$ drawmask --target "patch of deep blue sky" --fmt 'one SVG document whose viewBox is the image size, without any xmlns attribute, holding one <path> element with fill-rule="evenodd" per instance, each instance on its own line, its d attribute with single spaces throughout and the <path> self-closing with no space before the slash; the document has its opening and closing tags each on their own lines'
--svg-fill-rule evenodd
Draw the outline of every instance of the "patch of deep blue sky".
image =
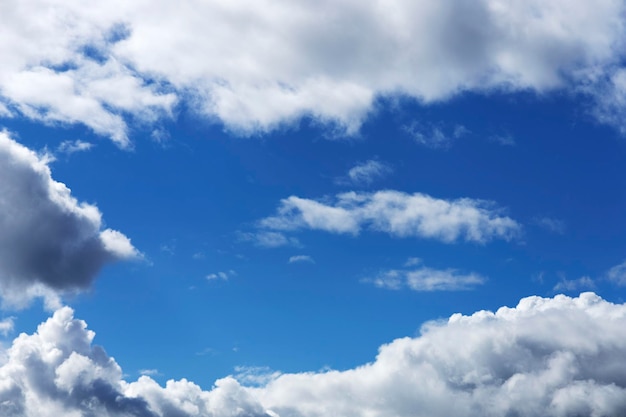
<svg viewBox="0 0 626 417">
<path fill-rule="evenodd" d="M 468 95 L 447 102 L 424 107 L 409 101 L 381 101 L 366 121 L 358 138 L 333 138 L 329 128 L 310 120 L 252 138 L 237 137 L 182 110 L 177 120 L 160 125 L 162 142 L 153 141 L 149 127 L 133 127 L 134 151 L 126 152 L 81 127 L 45 126 L 14 118 L 1 121 L 22 143 L 34 149 L 53 148 L 65 140 L 84 140 L 97 145 L 89 151 L 60 156 L 52 165 L 54 178 L 67 184 L 79 200 L 98 204 L 107 225 L 125 233 L 146 257 L 146 261 L 107 266 L 91 292 L 68 301 L 97 333 L 95 342 L 106 347 L 128 373 L 157 368 L 157 379 L 187 378 L 208 387 L 215 379 L 231 373 L 237 365 L 264 366 L 283 371 L 317 370 L 326 366 L 345 370 L 373 359 L 378 346 L 395 338 L 416 334 L 423 321 L 516 303 L 523 295 L 554 295 L 557 284 L 587 277 L 594 281 L 594 288 L 575 287 L 570 294 L 591 288 L 610 301 L 623 301 L 624 291 L 605 280 L 606 270 L 626 260 L 625 181 L 624 177 L 625 143 L 612 129 L 597 124 L 586 113 L 585 104 L 556 94 Z M 491 200 L 522 225 L 523 233 L 512 241 L 494 240 L 483 244 L 461 241 L 450 244 L 430 239 L 400 238 L 364 229 L 357 237 L 306 230 L 287 234 L 300 244 L 264 249 L 241 237 L 255 232 L 258 220 L 274 214 L 280 200 L 291 195 L 320 200 L 348 190 L 376 191 L 385 189 L 425 193 L 437 198 L 453 199 L 464 197 Z M 479 273 L 488 280 L 469 291 L 416 292 L 381 289 L 363 281 L 385 270 L 400 269 L 411 257 L 419 257 L 427 267 Z M 349 184 L 338 181 L 352 166 L 372 159 L 388 165 L 391 171 L 369 183 Z M 18 315 L 17 331 L 30 331 L 45 317 L 38 307 Z M 445 146 L 429 147 L 417 142 L 415 132 L 431 137 L 437 130 L 450 140 Z M 315 262 L 288 263 L 290 256 L 309 255 Z M 206 280 L 206 276 L 223 272 L 229 278 Z"/>
</svg>

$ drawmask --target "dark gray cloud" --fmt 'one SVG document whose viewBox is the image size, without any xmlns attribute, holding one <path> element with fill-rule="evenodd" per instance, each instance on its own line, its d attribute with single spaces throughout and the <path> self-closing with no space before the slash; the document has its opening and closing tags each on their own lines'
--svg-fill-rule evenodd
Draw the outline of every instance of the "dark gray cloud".
<svg viewBox="0 0 626 417">
<path fill-rule="evenodd" d="M 0 287 L 5 303 L 22 304 L 32 296 L 59 291 L 73 291 L 86 288 L 91 284 L 101 267 L 108 262 L 135 257 L 139 255 L 126 236 L 112 229 L 101 230 L 102 223 L 101 214 L 95 206 L 77 201 L 66 186 L 52 178 L 47 156 L 40 156 L 11 139 L 7 132 L 0 132 L 0 231 Z"/>
<path fill-rule="evenodd" d="M 418 337 L 397 339 L 381 347 L 374 362 L 349 370 L 283 374 L 262 368 L 243 369 L 243 373 L 218 380 L 208 392 L 188 380 L 169 381 L 163 387 L 146 375 L 133 382 L 124 381 L 121 367 L 101 348 L 92 344 L 95 334 L 66 307 L 59 309 L 31 335 L 21 334 L 3 355 L 6 359 L 0 367 L 0 415 L 12 417 L 47 417 L 70 416 L 103 417 L 321 417 L 330 415 L 352 417 L 476 416 L 561 417 L 626 416 L 626 306 L 605 301 L 593 293 L 584 293 L 575 298 L 559 295 L 553 298 L 530 297 L 522 299 L 515 308 L 502 307 L 495 312 L 479 311 L 467 317 L 456 313 L 447 320 L 426 323 Z M 271 377 L 257 378 L 259 370 Z M 240 385 L 252 382 L 253 387 Z"/>
</svg>

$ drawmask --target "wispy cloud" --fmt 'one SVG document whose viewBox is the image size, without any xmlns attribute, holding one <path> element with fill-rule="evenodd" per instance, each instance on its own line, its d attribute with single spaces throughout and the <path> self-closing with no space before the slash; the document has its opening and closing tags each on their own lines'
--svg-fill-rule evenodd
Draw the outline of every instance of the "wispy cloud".
<svg viewBox="0 0 626 417">
<path fill-rule="evenodd" d="M 281 201 L 277 215 L 260 220 L 260 228 L 286 231 L 302 229 L 320 230 L 335 233 L 356 235 L 364 228 L 382 232 L 401 237 L 411 237 L 430 238 L 450 243 L 459 240 L 485 242 L 496 238 L 508 240 L 518 235 L 521 229 L 520 225 L 509 217 L 502 215 L 502 211 L 492 202 L 466 198 L 454 200 L 445 200 L 418 193 L 412 194 L 389 190 L 370 193 L 350 192 L 337 195 L 334 203 L 323 202 L 292 196 Z"/>
<path fill-rule="evenodd" d="M 469 129 L 461 125 L 457 125 L 452 128 L 447 128 L 442 125 L 425 124 L 417 122 L 414 122 L 410 124 L 403 126 L 403 130 L 411 136 L 418 144 L 435 149 L 445 149 L 449 147 L 455 139 L 458 139 L 470 133 Z"/>
<path fill-rule="evenodd" d="M 506 133 L 507 134 L 503 134 L 493 135 L 488 138 L 493 142 L 503 146 L 512 146 L 510 147 L 516 146 L 516 142 L 514 137 L 510 134 Z"/>
<path fill-rule="evenodd" d="M 139 374 L 145 376 L 155 376 L 160 375 L 160 372 L 156 369 L 141 369 L 140 371 L 139 369 Z"/>
<path fill-rule="evenodd" d="M 247 386 L 256 386 L 258 387 L 267 385 L 270 382 L 278 378 L 282 373 L 278 371 L 274 371 L 266 366 L 236 366 L 234 378 L 241 384 Z"/>
<path fill-rule="evenodd" d="M 16 317 L 9 317 L 2 319 L 0 322 L 0 333 L 6 336 L 14 330 L 15 318 Z"/>
<path fill-rule="evenodd" d="M 368 185 L 392 172 L 391 166 L 376 160 L 369 160 L 358 164 L 357 164 L 348 171 L 347 175 L 336 180 L 337 184 L 343 184 Z"/>
<path fill-rule="evenodd" d="M 588 276 L 584 276 L 577 279 L 570 280 L 563 278 L 554 286 L 553 291 L 572 291 L 589 290 L 595 288 L 595 281 Z"/>
<path fill-rule="evenodd" d="M 564 234 L 566 231 L 566 223 L 562 220 L 549 217 L 538 217 L 533 220 L 533 223 L 553 233 L 560 234 Z"/>
<path fill-rule="evenodd" d="M 285 246 L 290 246 L 299 247 L 301 245 L 298 239 L 293 237 L 287 236 L 283 233 L 275 231 L 266 231 L 246 232 L 238 232 L 237 235 L 239 240 L 243 242 L 250 242 L 259 247 L 266 248 L 275 248 Z"/>
<path fill-rule="evenodd" d="M 233 277 L 237 276 L 237 273 L 233 270 L 230 270 L 226 271 L 222 271 L 214 273 L 208 274 L 205 278 L 210 281 L 215 280 L 221 280 L 226 281 Z"/>
<path fill-rule="evenodd" d="M 291 256 L 288 261 L 288 263 L 315 263 L 315 262 L 311 256 L 307 255 L 294 255 L 296 256 Z"/>
<path fill-rule="evenodd" d="M 57 152 L 66 154 L 70 155 L 74 153 L 81 152 L 85 152 L 91 150 L 95 145 L 92 143 L 79 140 L 73 141 L 65 141 L 60 144 L 57 148 Z"/>
<path fill-rule="evenodd" d="M 608 280 L 615 284 L 619 286 L 626 286 L 626 261 L 622 263 L 612 267 L 607 271 L 606 276 Z"/>
<path fill-rule="evenodd" d="M 415 291 L 422 292 L 470 290 L 486 282 L 486 278 L 476 273 L 464 273 L 454 269 L 437 269 L 431 268 L 421 265 L 421 266 L 409 269 L 394 269 L 383 271 L 373 277 L 364 279 L 363 282 L 370 283 L 378 287 L 393 290 L 409 289 Z M 405 265 L 412 266 L 416 266 L 420 263 L 415 258 L 412 258 Z"/>
</svg>

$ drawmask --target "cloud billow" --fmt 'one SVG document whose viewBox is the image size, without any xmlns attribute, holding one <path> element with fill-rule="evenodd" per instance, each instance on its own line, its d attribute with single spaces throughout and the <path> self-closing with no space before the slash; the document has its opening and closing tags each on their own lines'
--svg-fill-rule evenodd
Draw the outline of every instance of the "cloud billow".
<svg viewBox="0 0 626 417">
<path fill-rule="evenodd" d="M 7 132 L 0 132 L 0 139 L 0 254 L 0 289 L 5 303 L 20 305 L 33 296 L 51 292 L 75 291 L 89 287 L 99 270 L 108 262 L 138 257 L 139 253 L 122 233 L 111 229 L 102 230 L 101 212 L 95 206 L 77 201 L 65 185 L 52 179 L 46 156 L 40 156 L 11 139 Z"/>
<path fill-rule="evenodd" d="M 59 309 L 31 335 L 21 334 L 3 354 L 6 359 L 0 367 L 0 414 L 15 417 L 54 417 L 62 415 L 85 415 L 97 417 L 189 417 L 196 416 L 229 417 L 320 417 L 330 415 L 384 417 L 437 417 L 514 416 L 527 417 L 618 416 L 626 414 L 626 305 L 610 303 L 589 292 L 574 298 L 558 295 L 553 298 L 530 297 L 522 299 L 515 308 L 503 307 L 494 312 L 480 311 L 468 316 L 454 313 L 449 319 L 425 323 L 418 337 L 397 339 L 381 347 L 374 361 L 350 370 L 283 374 L 267 369 L 268 378 L 224 377 L 208 391 L 187 380 L 169 381 L 162 387 L 147 375 L 129 383 L 123 379 L 122 369 L 102 348 L 92 345 L 95 334 L 66 307 Z"/>
</svg>

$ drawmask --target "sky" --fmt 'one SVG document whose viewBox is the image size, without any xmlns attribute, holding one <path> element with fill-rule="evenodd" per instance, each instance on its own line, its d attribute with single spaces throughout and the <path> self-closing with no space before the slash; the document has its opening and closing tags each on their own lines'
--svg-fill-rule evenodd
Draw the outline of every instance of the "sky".
<svg viewBox="0 0 626 417">
<path fill-rule="evenodd" d="M 626 415 L 626 191 L 626 5 L 624 1 L 449 0 L 389 1 L 225 0 L 147 1 L 6 0 L 0 6 L 0 415 L 19 417 L 226 417 L 591 416 Z"/>
</svg>

